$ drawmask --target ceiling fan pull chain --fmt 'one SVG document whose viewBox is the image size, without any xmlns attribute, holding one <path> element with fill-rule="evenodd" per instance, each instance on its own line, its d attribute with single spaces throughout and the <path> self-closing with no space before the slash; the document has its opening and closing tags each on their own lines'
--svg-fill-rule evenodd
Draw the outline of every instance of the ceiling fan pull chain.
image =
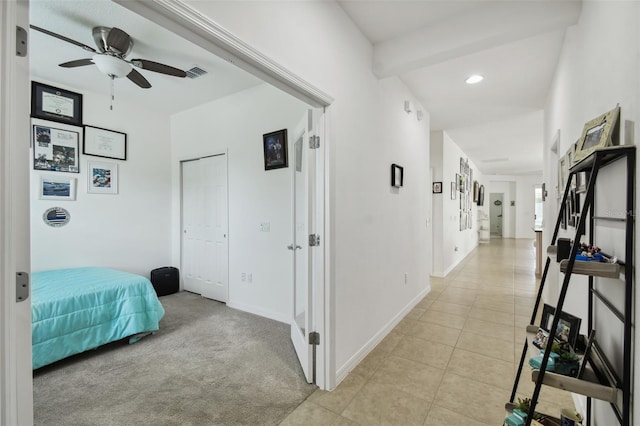
<svg viewBox="0 0 640 426">
<path fill-rule="evenodd" d="M 113 75 L 111 75 L 111 97 L 110 110 L 113 110 L 113 104 L 115 96 L 114 95 L 114 80 L 115 80 Z"/>
</svg>

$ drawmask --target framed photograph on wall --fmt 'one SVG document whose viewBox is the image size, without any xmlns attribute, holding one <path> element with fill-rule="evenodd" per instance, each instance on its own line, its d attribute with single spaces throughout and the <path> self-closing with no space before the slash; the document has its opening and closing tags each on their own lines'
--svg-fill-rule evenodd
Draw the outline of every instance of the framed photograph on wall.
<svg viewBox="0 0 640 426">
<path fill-rule="evenodd" d="M 32 81 L 31 90 L 31 116 L 35 118 L 39 118 L 78 126 L 82 126 L 82 119 L 83 99 L 81 94 L 58 88 L 34 81 Z"/>
<path fill-rule="evenodd" d="M 116 163 L 88 162 L 88 173 L 87 192 L 97 194 L 118 194 L 118 171 Z"/>
<path fill-rule="evenodd" d="M 457 187 L 456 182 L 451 182 L 451 190 L 450 188 L 451 194 L 451 200 L 456 200 L 457 196 Z"/>
<path fill-rule="evenodd" d="M 33 166 L 34 170 L 41 170 L 61 172 L 79 173 L 79 141 L 80 137 L 79 132 L 54 128 L 44 124 L 33 124 L 33 157 L 34 161 Z"/>
<path fill-rule="evenodd" d="M 102 128 L 86 125 L 84 127 L 84 135 L 83 154 L 100 157 L 122 160 L 126 160 L 126 154 L 127 134 Z"/>
<path fill-rule="evenodd" d="M 288 167 L 288 161 L 287 154 L 288 150 L 287 145 L 287 129 L 284 129 L 265 134 L 263 136 L 264 164 L 265 170 L 269 170 Z"/>
<path fill-rule="evenodd" d="M 433 182 L 432 187 L 432 192 L 435 193 L 439 194 L 442 193 L 442 182 Z"/>
<path fill-rule="evenodd" d="M 72 201 L 76 199 L 76 178 L 68 178 L 46 175 L 40 176 L 39 193 L 39 199 L 44 200 L 55 200 Z"/>
<path fill-rule="evenodd" d="M 403 167 L 400 166 L 396 164 L 392 164 L 391 167 L 391 186 L 398 188 L 402 187 L 403 185 Z"/>
</svg>

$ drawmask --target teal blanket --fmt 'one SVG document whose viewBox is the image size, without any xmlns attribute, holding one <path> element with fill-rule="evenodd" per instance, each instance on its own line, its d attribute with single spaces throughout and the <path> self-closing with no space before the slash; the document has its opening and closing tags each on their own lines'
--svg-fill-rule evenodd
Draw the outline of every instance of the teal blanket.
<svg viewBox="0 0 640 426">
<path fill-rule="evenodd" d="M 90 267 L 37 272 L 32 275 L 32 338 L 33 370 L 69 356 L 139 333 L 157 331 L 164 311 L 149 280 L 141 276 L 125 272 L 104 268 Z"/>
</svg>

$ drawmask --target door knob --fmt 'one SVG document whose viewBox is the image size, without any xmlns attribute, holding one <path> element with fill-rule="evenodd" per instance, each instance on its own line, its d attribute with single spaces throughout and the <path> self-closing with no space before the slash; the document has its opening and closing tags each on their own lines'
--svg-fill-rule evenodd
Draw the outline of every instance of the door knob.
<svg viewBox="0 0 640 426">
<path fill-rule="evenodd" d="M 287 246 L 287 249 L 292 250 L 294 250 L 293 244 L 291 244 Z"/>
<path fill-rule="evenodd" d="M 295 249 L 301 249 L 303 248 L 299 245 L 296 245 Z"/>
</svg>

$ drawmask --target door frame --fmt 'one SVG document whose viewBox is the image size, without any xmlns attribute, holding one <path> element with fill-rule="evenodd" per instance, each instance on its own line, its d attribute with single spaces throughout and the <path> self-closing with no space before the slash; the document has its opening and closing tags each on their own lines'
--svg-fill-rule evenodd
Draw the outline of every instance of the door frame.
<svg viewBox="0 0 640 426">
<path fill-rule="evenodd" d="M 29 0 L 0 2 L 0 100 L 0 162 L 1 166 L 0 189 L 0 387 L 0 424 L 17 424 L 29 426 L 33 424 L 33 404 L 31 350 L 31 302 L 30 297 L 21 302 L 16 302 L 16 272 L 30 273 L 30 219 L 29 204 L 30 188 L 29 145 L 23 142 L 30 140 L 29 111 L 29 68 L 28 57 L 16 57 L 16 25 L 28 30 Z"/>
<path fill-rule="evenodd" d="M 227 246 L 227 260 L 226 264 L 227 272 L 227 300 L 223 301 L 228 304 L 229 298 L 229 280 L 228 276 L 229 270 L 229 235 L 228 231 L 229 203 L 229 176 L 228 149 L 227 149 L 208 154 L 195 157 L 183 158 L 179 160 L 179 190 L 180 202 L 179 207 L 180 221 L 179 225 L 180 241 L 180 269 L 184 272 L 184 237 L 183 239 L 184 220 L 183 201 L 184 203 L 183 186 L 183 164 L 187 162 L 195 161 L 207 158 L 224 155 L 227 163 L 226 170 L 227 175 L 226 180 L 226 194 L 227 198 L 226 202 L 227 206 L 227 236 L 226 240 Z M 182 274 L 181 275 L 180 289 L 184 291 L 184 284 Z"/>
<path fill-rule="evenodd" d="M 330 390 L 335 387 L 336 379 L 335 354 L 335 283 L 331 259 L 333 255 L 331 235 L 333 231 L 330 220 L 331 205 L 330 158 L 330 135 L 331 121 L 330 116 L 332 97 L 258 51 L 215 22 L 178 0 L 153 0 L 145 1 L 113 0 L 113 1 L 145 18 L 157 23 L 208 51 L 235 64 L 240 68 L 306 103 L 311 107 L 323 109 L 321 125 L 322 168 L 317 173 L 317 183 L 322 185 L 317 188 L 317 207 L 318 233 L 321 237 L 321 245 L 315 253 L 314 264 L 314 309 L 315 317 L 313 321 L 314 327 L 321 337 L 317 355 L 317 385 L 324 390 Z"/>
</svg>

